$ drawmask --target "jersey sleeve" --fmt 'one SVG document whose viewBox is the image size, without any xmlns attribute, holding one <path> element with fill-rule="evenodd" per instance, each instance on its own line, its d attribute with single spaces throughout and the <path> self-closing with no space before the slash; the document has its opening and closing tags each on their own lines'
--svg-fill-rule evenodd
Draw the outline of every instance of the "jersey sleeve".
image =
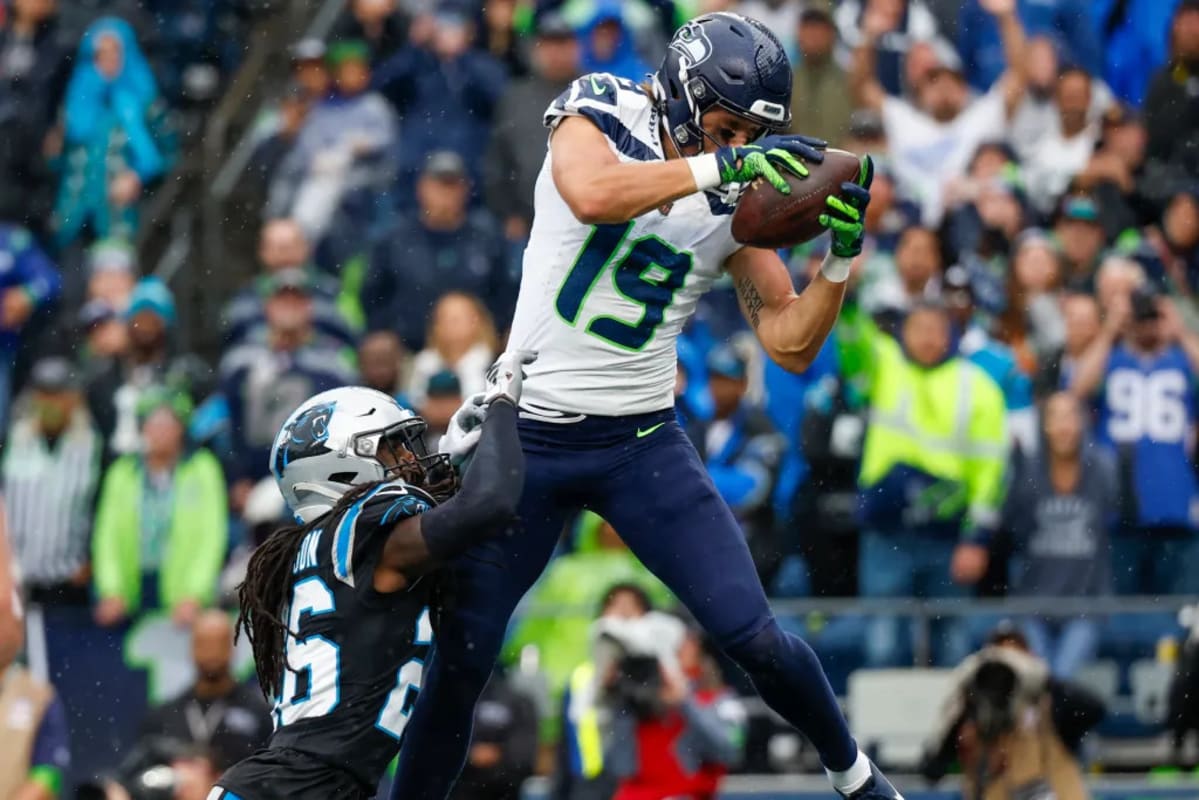
<svg viewBox="0 0 1199 800">
<path fill-rule="evenodd" d="M 338 522 L 331 541 L 333 570 L 336 578 L 350 586 L 355 586 L 355 573 L 358 568 L 373 563 L 388 532 L 402 520 L 421 514 L 434 505 L 431 499 L 421 491 L 398 480 L 381 484 L 350 506 Z"/>
<path fill-rule="evenodd" d="M 565 118 L 574 116 L 587 118 L 610 140 L 617 151 L 637 160 L 651 160 L 656 158 L 651 147 L 635 135 L 631 129 L 637 127 L 636 120 L 648 105 L 649 100 L 640 87 L 630 80 L 603 73 L 593 73 L 577 79 L 551 103 L 544 116 L 544 124 L 552 130 Z"/>
</svg>

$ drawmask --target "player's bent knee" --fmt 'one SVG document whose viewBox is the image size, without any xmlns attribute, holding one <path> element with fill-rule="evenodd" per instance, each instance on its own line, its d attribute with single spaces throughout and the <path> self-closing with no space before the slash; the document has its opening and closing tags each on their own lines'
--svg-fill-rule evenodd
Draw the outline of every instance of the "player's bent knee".
<svg viewBox="0 0 1199 800">
<path fill-rule="evenodd" d="M 752 677 L 756 674 L 769 673 L 779 670 L 786 664 L 794 665 L 797 658 L 803 661 L 809 661 L 816 669 L 820 669 L 818 659 L 810 647 L 800 638 L 783 630 L 776 620 L 771 619 L 768 624 L 755 634 L 741 641 L 728 643 L 724 648 L 727 655 Z"/>
</svg>

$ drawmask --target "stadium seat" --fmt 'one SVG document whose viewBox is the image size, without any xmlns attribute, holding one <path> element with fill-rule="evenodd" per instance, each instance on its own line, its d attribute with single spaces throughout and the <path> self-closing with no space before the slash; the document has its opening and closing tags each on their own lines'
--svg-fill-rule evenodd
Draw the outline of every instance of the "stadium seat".
<svg viewBox="0 0 1199 800">
<path fill-rule="evenodd" d="M 1096 693 L 1110 709 L 1113 703 L 1118 696 L 1120 683 L 1120 666 L 1112 659 L 1100 659 L 1082 667 L 1071 678 L 1072 682 L 1076 683 Z"/>
<path fill-rule="evenodd" d="M 920 762 L 924 742 L 937 726 L 942 705 L 950 691 L 952 669 L 885 669 L 877 670 L 863 669 L 850 674 L 847 712 L 850 723 L 863 749 L 875 754 L 876 760 L 892 768 L 912 769 Z"/>
<path fill-rule="evenodd" d="M 1165 722 L 1169 690 L 1175 669 L 1173 665 L 1148 659 L 1141 659 L 1131 665 L 1129 675 L 1134 711 L 1138 720 L 1146 725 L 1159 725 Z"/>
</svg>

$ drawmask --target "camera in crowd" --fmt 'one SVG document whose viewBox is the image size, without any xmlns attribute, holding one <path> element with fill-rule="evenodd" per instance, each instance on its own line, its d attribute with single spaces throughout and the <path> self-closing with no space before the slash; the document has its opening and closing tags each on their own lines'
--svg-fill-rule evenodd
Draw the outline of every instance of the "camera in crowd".
<svg viewBox="0 0 1199 800">
<path fill-rule="evenodd" d="M 663 613 L 651 612 L 643 616 L 631 619 L 604 617 L 597 620 L 592 630 L 593 650 L 597 673 L 604 677 L 603 703 L 614 709 L 623 709 L 640 720 L 654 719 L 666 711 L 663 699 L 664 670 L 678 670 L 678 652 L 687 632 L 684 625 L 678 618 Z"/>
<path fill-rule="evenodd" d="M 1019 680 L 1015 669 L 1003 661 L 997 659 L 985 661 L 979 665 L 966 690 L 966 719 L 973 724 L 981 741 L 985 743 L 997 742 L 1003 735 L 1015 729 L 1018 716 L 1024 703 L 1018 692 Z"/>
<path fill-rule="evenodd" d="M 665 708 L 660 698 L 663 683 L 660 664 L 657 656 L 630 654 L 626 654 L 616 663 L 617 672 L 614 682 L 609 688 L 609 698 L 615 704 L 626 708 L 640 720 L 652 719 L 661 715 Z"/>
</svg>

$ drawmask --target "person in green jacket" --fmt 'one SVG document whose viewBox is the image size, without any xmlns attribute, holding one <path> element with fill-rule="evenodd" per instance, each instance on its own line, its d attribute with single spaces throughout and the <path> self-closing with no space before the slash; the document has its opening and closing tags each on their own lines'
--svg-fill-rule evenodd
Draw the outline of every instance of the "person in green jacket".
<svg viewBox="0 0 1199 800">
<path fill-rule="evenodd" d="M 963 597 L 988 569 L 988 541 L 998 522 L 1009 450 L 1004 400 L 1000 388 L 985 372 L 955 352 L 947 310 L 936 303 L 924 302 L 913 308 L 903 323 L 899 342 L 868 324 L 857 327 L 858 338 L 840 342 L 842 346 L 862 351 L 854 360 L 863 370 L 863 384 L 870 411 L 859 476 L 860 508 L 863 525 L 859 561 L 860 595 L 868 597 Z M 871 666 L 895 666 L 903 660 L 900 620 L 881 616 L 873 620 L 867 638 L 867 660 Z M 938 663 L 952 666 L 967 656 L 971 650 L 967 625 L 946 620 L 934 634 L 934 653 Z"/>
<path fill-rule="evenodd" d="M 98 599 L 94 618 L 103 626 L 117 625 L 140 610 L 166 609 L 179 626 L 191 625 L 200 609 L 212 603 L 228 540 L 227 487 L 217 458 L 205 448 L 187 450 L 184 431 L 192 407 L 186 396 L 153 389 L 145 395 L 138 409 L 143 445 L 140 452 L 120 457 L 106 470 L 97 509 L 92 546 L 95 591 Z"/>
</svg>

